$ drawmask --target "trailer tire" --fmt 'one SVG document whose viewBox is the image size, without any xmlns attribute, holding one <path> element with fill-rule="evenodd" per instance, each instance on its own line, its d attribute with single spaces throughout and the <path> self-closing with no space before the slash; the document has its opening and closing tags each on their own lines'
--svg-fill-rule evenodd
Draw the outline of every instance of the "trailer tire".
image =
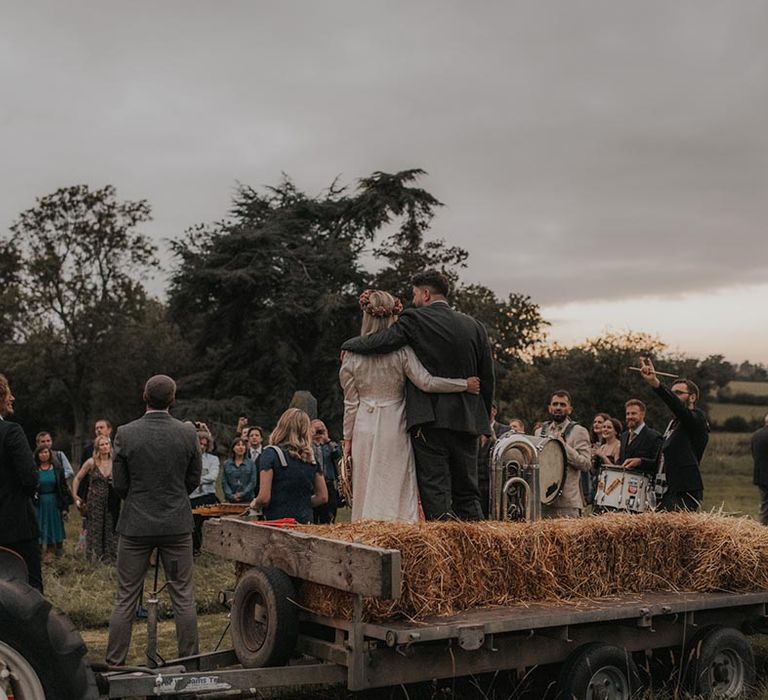
<svg viewBox="0 0 768 700">
<path fill-rule="evenodd" d="M 597 688 L 608 690 L 612 693 L 606 697 L 629 699 L 642 687 L 637 667 L 630 654 L 624 648 L 598 642 L 582 645 L 572 653 L 563 665 L 558 678 L 556 696 L 557 700 L 583 700 L 588 697 L 603 697 L 595 692 Z"/>
<path fill-rule="evenodd" d="M 294 652 L 298 635 L 298 610 L 294 603 L 295 589 L 290 577 L 281 570 L 273 567 L 254 567 L 247 570 L 241 577 L 236 586 L 231 610 L 231 632 L 234 650 L 243 667 L 252 668 L 284 665 Z"/>
<path fill-rule="evenodd" d="M 90 700 L 99 696 L 94 674 L 85 660 L 86 647 L 80 634 L 66 616 L 53 610 L 51 604 L 34 588 L 18 581 L 0 581 L 0 642 L 23 658 L 37 677 L 44 691 L 46 700 Z M 6 650 L 9 661 L 13 664 L 13 653 Z"/>
<path fill-rule="evenodd" d="M 743 696 L 756 682 L 756 673 L 754 655 L 749 641 L 738 629 L 714 625 L 702 630 L 692 639 L 685 656 L 684 678 L 686 689 L 697 696 L 723 698 L 737 698 Z"/>
</svg>

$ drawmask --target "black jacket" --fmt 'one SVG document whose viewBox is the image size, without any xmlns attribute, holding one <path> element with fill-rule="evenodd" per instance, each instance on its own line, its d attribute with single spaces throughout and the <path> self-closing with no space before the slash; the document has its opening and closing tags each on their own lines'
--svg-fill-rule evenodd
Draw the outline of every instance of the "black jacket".
<svg viewBox="0 0 768 700">
<path fill-rule="evenodd" d="M 764 487 L 768 487 L 768 426 L 760 429 L 753 434 L 751 444 L 752 453 L 754 464 L 754 484 L 759 485 Z"/>
<path fill-rule="evenodd" d="M 436 302 L 428 306 L 406 309 L 390 328 L 374 335 L 349 339 L 341 346 L 344 351 L 366 354 L 386 354 L 409 344 L 426 369 L 434 376 L 453 378 L 480 377 L 481 391 L 479 396 L 467 393 L 427 394 L 418 389 L 409 381 L 406 386 L 406 412 L 408 429 L 422 425 L 470 433 L 476 435 L 491 435 L 489 417 L 494 391 L 494 376 L 492 355 L 485 328 L 476 320 L 451 308 L 446 302 Z"/>
<path fill-rule="evenodd" d="M 67 483 L 63 467 L 60 461 L 51 459 L 56 480 L 56 492 L 57 506 L 60 512 L 67 511 L 73 500 L 70 492 Z"/>
<path fill-rule="evenodd" d="M 699 467 L 709 436 L 709 427 L 704 413 L 696 408 L 690 409 L 663 384 L 653 390 L 667 405 L 672 411 L 675 417 L 671 431 L 665 439 L 662 447 L 668 490 L 673 493 L 696 491 L 704 490 Z"/>
<path fill-rule="evenodd" d="M 38 488 L 38 477 L 33 455 L 22 429 L 18 424 L 0 420 L 0 544 L 10 544 L 32 539 L 38 537 L 37 519 L 33 503 L 33 498 Z"/>
<path fill-rule="evenodd" d="M 659 457 L 663 441 L 662 434 L 646 425 L 630 444 L 628 444 L 629 431 L 624 431 L 620 437 L 620 449 L 618 463 L 622 464 L 626 459 L 635 458 L 641 458 L 641 465 L 637 469 L 647 474 L 655 474 L 657 469 Z"/>
</svg>

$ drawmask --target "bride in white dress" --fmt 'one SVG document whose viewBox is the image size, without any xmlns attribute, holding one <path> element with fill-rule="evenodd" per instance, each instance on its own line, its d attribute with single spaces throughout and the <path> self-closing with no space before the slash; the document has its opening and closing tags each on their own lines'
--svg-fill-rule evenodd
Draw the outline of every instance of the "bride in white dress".
<svg viewBox="0 0 768 700">
<path fill-rule="evenodd" d="M 352 521 L 365 519 L 416 522 L 418 518 L 418 496 L 414 457 L 410 439 L 406 429 L 405 398 L 405 383 L 407 379 L 427 393 L 479 392 L 478 378 L 456 379 L 433 377 L 420 362 L 412 349 L 407 346 L 391 353 L 382 355 L 365 355 L 346 353 L 342 361 L 340 380 L 344 394 L 344 418 L 343 422 L 344 452 L 352 455 L 353 483 Z M 359 298 L 363 316 L 361 335 L 371 335 L 392 326 L 402 308 L 401 302 L 387 292 L 367 289 Z"/>
</svg>

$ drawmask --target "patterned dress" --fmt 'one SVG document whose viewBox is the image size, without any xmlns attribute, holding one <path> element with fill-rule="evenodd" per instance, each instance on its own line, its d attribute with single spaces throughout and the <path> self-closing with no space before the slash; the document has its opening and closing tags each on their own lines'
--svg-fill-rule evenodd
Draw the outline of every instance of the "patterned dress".
<svg viewBox="0 0 768 700">
<path fill-rule="evenodd" d="M 62 517 L 58 507 L 56 473 L 52 468 L 47 470 L 39 470 L 39 482 L 38 499 L 36 508 L 39 530 L 39 541 L 41 545 L 47 545 L 62 544 L 65 535 Z"/>
<path fill-rule="evenodd" d="M 109 508 L 109 499 L 111 487 L 111 480 L 104 476 L 95 464 L 90 472 L 90 480 L 87 498 L 86 556 L 91 560 L 97 560 L 112 562 L 116 561 L 116 539 L 112 514 Z"/>
</svg>

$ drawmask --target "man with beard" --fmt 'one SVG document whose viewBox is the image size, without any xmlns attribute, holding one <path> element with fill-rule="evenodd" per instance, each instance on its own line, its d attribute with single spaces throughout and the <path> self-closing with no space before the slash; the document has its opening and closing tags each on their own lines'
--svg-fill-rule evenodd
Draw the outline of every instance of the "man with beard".
<svg viewBox="0 0 768 700">
<path fill-rule="evenodd" d="M 703 496 L 703 485 L 699 466 L 709 439 L 709 427 L 705 415 L 696 405 L 699 395 L 699 389 L 693 381 L 683 378 L 676 378 L 669 389 L 661 383 L 649 358 L 640 358 L 641 376 L 674 415 L 665 432 L 661 455 L 661 464 L 659 471 L 666 476 L 667 490 L 659 506 L 662 511 L 697 511 Z"/>
<path fill-rule="evenodd" d="M 573 409 L 570 393 L 564 390 L 559 390 L 551 393 L 548 409 L 551 420 L 543 424 L 536 433 L 537 435 L 560 440 L 565 448 L 567 467 L 564 481 L 560 495 L 550 504 L 542 506 L 542 518 L 580 517 L 584 504 L 581 488 L 581 472 L 589 472 L 592 462 L 589 430 L 570 419 Z"/>
<path fill-rule="evenodd" d="M 620 449 L 618 462 L 626 469 L 632 469 L 640 471 L 651 476 L 655 475 L 663 439 L 660 433 L 645 425 L 646 406 L 641 400 L 632 398 L 625 403 L 625 420 L 627 429 L 620 437 Z"/>
<path fill-rule="evenodd" d="M 14 398 L 6 377 L 0 373 L 0 546 L 14 551 L 24 559 L 28 570 L 28 583 L 42 593 L 43 589 L 37 519 L 32 499 L 38 488 L 38 471 L 25 435 L 20 425 L 5 420 L 14 414 Z"/>
</svg>

